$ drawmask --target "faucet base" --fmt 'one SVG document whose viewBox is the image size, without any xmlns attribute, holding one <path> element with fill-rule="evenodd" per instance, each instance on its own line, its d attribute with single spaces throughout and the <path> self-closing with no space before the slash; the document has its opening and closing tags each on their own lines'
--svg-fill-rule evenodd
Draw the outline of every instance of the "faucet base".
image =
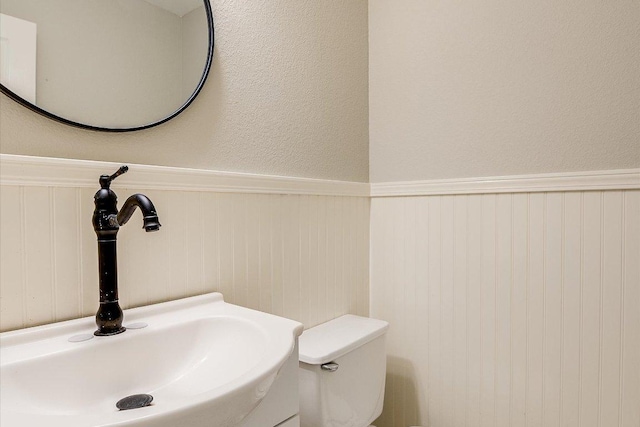
<svg viewBox="0 0 640 427">
<path fill-rule="evenodd" d="M 110 330 L 96 330 L 94 333 L 95 336 L 110 336 L 119 334 L 126 331 L 126 327 L 120 327 L 119 329 L 108 331 Z"/>
</svg>

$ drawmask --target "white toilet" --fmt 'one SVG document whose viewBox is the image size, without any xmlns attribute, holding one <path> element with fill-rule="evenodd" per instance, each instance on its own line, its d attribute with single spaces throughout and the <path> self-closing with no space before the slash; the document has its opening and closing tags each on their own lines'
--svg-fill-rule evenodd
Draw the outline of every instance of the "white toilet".
<svg viewBox="0 0 640 427">
<path fill-rule="evenodd" d="M 384 321 L 352 315 L 346 315 L 304 331 L 299 340 L 300 427 L 366 427 L 382 413 L 386 370 L 385 339 L 388 323 Z"/>
</svg>

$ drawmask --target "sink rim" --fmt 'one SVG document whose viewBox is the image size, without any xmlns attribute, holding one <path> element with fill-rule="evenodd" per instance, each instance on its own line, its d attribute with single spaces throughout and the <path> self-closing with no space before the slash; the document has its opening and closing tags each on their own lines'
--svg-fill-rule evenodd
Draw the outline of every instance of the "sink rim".
<svg viewBox="0 0 640 427">
<path fill-rule="evenodd" d="M 176 322 L 196 322 L 205 318 L 226 317 L 234 318 L 249 322 L 266 336 L 265 354 L 258 363 L 230 381 L 198 394 L 130 411 L 117 411 L 114 401 L 113 412 L 99 412 L 100 419 L 107 417 L 110 425 L 134 425 L 138 422 L 155 420 L 167 416 L 176 416 L 198 408 L 213 405 L 229 395 L 250 390 L 264 390 L 263 398 L 279 370 L 295 347 L 296 338 L 302 333 L 303 326 L 298 322 L 224 302 L 222 294 L 218 292 L 125 310 L 125 324 L 143 320 L 151 326 L 145 329 L 129 331 L 113 337 L 97 337 L 86 342 L 72 343 L 66 340 L 77 333 L 86 333 L 95 329 L 93 316 L 1 333 L 0 338 L 0 366 L 4 368 L 17 363 L 26 363 L 34 357 L 43 357 L 65 351 L 73 351 L 85 346 L 112 342 L 116 343 L 123 339 L 131 340 L 132 335 L 137 333 L 148 334 L 158 333 L 154 326 L 161 329 Z M 18 415 L 36 416 L 26 408 L 0 409 L 2 418 Z M 50 413 L 40 414 L 47 417 L 54 417 L 64 422 L 71 420 L 81 422 L 87 415 L 82 411 L 68 417 Z M 20 350 L 27 350 L 27 356 L 20 355 Z M 273 333 L 274 328 L 282 329 L 277 333 Z M 0 405 L 0 408 L 5 408 L 9 405 Z M 261 402 L 260 397 L 254 404 Z"/>
</svg>

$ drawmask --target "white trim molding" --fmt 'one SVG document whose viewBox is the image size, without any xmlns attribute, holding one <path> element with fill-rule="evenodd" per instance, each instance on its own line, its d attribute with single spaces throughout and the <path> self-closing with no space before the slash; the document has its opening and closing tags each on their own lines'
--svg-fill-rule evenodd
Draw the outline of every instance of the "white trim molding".
<svg viewBox="0 0 640 427">
<path fill-rule="evenodd" d="M 127 163 L 130 169 L 128 173 L 117 180 L 118 187 L 172 191 L 201 191 L 247 193 L 369 197 L 371 188 L 368 183 L 276 176 L 215 171 L 161 166 L 143 165 Z M 0 184 L 18 186 L 70 187 L 97 188 L 99 175 L 114 173 L 121 164 L 109 162 L 38 157 L 17 155 L 0 154 Z"/>
<path fill-rule="evenodd" d="M 622 190 L 640 189 L 640 169 L 626 169 L 620 170 L 577 172 L 527 175 L 436 180 L 375 183 L 371 183 L 371 197 L 389 197 L 461 194 L 521 193 L 542 192 Z"/>
<path fill-rule="evenodd" d="M 459 194 L 476 194 L 575 191 L 591 191 L 640 189 L 640 168 L 632 169 L 489 177 L 377 183 L 366 183 L 266 175 L 135 164 L 129 164 L 130 172 L 118 179 L 117 186 L 145 190 L 229 192 L 240 193 L 285 194 L 364 197 L 391 197 Z M 122 164 L 110 162 L 0 154 L 0 184 L 18 186 L 65 187 L 96 188 L 99 175 L 113 172 Z"/>
</svg>

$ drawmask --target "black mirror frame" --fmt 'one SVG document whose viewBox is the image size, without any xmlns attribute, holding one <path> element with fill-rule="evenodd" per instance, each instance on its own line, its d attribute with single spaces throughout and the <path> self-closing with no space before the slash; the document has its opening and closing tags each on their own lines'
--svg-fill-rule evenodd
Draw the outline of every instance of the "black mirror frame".
<svg viewBox="0 0 640 427">
<path fill-rule="evenodd" d="M 73 121 L 54 114 L 35 105 L 21 97 L 0 83 L 0 91 L 7 96 L 25 107 L 37 113 L 55 121 L 71 126 L 88 130 L 116 133 L 138 131 L 154 127 L 164 123 L 174 118 L 184 111 L 193 101 L 197 97 L 205 83 L 209 74 L 213 60 L 214 44 L 214 26 L 213 17 L 210 0 L 203 0 L 207 19 L 209 40 L 207 58 L 202 76 L 195 90 L 182 106 L 165 118 L 155 122 L 141 126 L 125 128 L 111 128 L 88 125 Z"/>
</svg>

